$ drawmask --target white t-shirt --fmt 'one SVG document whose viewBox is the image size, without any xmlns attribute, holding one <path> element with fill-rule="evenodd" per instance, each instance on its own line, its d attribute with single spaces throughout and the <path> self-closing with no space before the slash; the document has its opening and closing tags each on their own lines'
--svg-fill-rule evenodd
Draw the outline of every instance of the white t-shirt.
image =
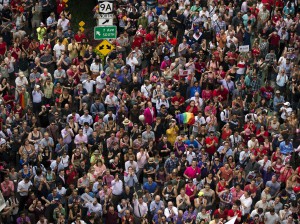
<svg viewBox="0 0 300 224">
<path fill-rule="evenodd" d="M 280 221 L 278 214 L 274 213 L 273 216 L 270 212 L 266 212 L 264 218 L 265 216 L 265 224 L 273 224 Z"/>
<path fill-rule="evenodd" d="M 68 30 L 69 22 L 69 20 L 67 19 L 61 20 L 63 19 L 59 19 L 58 22 L 58 27 L 60 25 L 62 28 L 64 32 Z"/>
<path fill-rule="evenodd" d="M 139 64 L 138 63 L 138 61 L 135 57 L 129 58 L 129 56 L 126 60 L 126 64 L 127 64 L 131 66 L 132 73 L 135 69 L 135 65 Z"/>
<path fill-rule="evenodd" d="M 250 213 L 251 209 L 252 202 L 252 198 L 250 197 L 247 198 L 243 195 L 245 194 L 243 194 L 240 199 L 241 203 L 242 203 L 241 208 L 242 208 L 241 210 L 243 214 L 243 215 L 248 214 Z"/>
<path fill-rule="evenodd" d="M 262 168 L 263 166 L 264 171 L 267 171 L 267 168 L 271 166 L 272 165 L 270 160 L 268 160 L 265 164 L 264 166 L 264 159 L 260 160 L 259 159 L 258 163 Z"/>
<path fill-rule="evenodd" d="M 55 54 L 56 58 L 59 58 L 61 55 L 61 51 L 64 51 L 65 49 L 65 45 L 61 44 L 60 46 L 58 43 L 54 45 L 53 50 L 54 52 L 55 50 Z"/>
</svg>

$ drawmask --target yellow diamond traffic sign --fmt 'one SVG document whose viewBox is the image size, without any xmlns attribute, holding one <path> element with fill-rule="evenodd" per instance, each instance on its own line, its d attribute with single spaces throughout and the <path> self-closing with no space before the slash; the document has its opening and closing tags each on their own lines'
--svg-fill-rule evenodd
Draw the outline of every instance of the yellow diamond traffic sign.
<svg viewBox="0 0 300 224">
<path fill-rule="evenodd" d="M 105 40 L 103 40 L 95 49 L 96 52 L 102 54 L 104 56 L 108 55 L 111 51 L 115 49 L 115 48 L 109 41 Z"/>
<path fill-rule="evenodd" d="M 63 0 L 64 3 L 67 3 L 69 1 L 67 0 Z"/>
<path fill-rule="evenodd" d="M 84 28 L 83 27 L 79 27 L 79 30 L 82 32 L 84 32 Z"/>
<path fill-rule="evenodd" d="M 85 24 L 84 20 L 83 22 L 82 20 L 80 23 L 79 21 L 79 26 L 83 27 Z"/>
</svg>

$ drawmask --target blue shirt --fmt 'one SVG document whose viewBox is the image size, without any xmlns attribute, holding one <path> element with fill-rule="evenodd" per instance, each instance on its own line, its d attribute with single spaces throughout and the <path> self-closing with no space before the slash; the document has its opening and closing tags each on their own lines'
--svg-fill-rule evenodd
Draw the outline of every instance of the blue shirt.
<svg viewBox="0 0 300 224">
<path fill-rule="evenodd" d="M 193 140 L 193 142 L 190 140 L 186 140 L 185 143 L 186 144 L 189 146 L 189 145 L 193 145 L 195 149 L 198 149 L 199 147 L 199 143 L 195 140 Z"/>
<path fill-rule="evenodd" d="M 148 191 L 150 193 L 154 193 L 157 188 L 157 183 L 156 182 L 152 182 L 151 186 L 147 181 L 143 186 L 143 189 Z"/>
<path fill-rule="evenodd" d="M 279 146 L 280 150 L 281 153 L 285 155 L 289 154 L 293 152 L 293 146 L 291 142 L 287 145 L 286 144 L 284 140 L 283 142 L 281 142 Z"/>
<path fill-rule="evenodd" d="M 190 90 L 190 97 L 194 97 L 196 92 L 198 92 L 200 95 L 201 89 L 198 85 L 198 87 L 193 86 L 195 87 L 191 87 Z"/>
</svg>

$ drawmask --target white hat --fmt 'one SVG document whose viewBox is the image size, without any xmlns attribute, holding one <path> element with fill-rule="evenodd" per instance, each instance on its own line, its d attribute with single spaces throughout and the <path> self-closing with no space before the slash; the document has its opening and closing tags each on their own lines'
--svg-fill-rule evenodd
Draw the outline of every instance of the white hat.
<svg viewBox="0 0 300 224">
<path fill-rule="evenodd" d="M 36 88 L 40 88 L 40 85 L 36 85 Z"/>
<path fill-rule="evenodd" d="M 286 106 L 290 106 L 290 103 L 289 102 L 285 102 L 284 105 Z"/>
<path fill-rule="evenodd" d="M 127 118 L 125 118 L 123 122 L 122 121 L 123 125 L 128 125 L 132 122 Z"/>
<path fill-rule="evenodd" d="M 144 115 L 140 115 L 139 118 L 140 121 L 144 121 L 145 119 Z"/>
</svg>

